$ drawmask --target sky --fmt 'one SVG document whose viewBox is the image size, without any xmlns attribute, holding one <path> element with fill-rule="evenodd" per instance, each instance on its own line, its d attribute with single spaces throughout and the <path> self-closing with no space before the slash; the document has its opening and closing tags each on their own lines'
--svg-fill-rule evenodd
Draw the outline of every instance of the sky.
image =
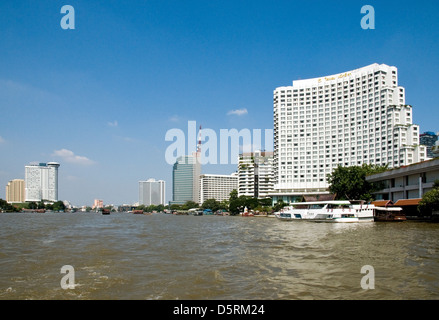
<svg viewBox="0 0 439 320">
<path fill-rule="evenodd" d="M 195 121 L 197 126 L 219 133 L 221 129 L 273 130 L 273 92 L 277 87 L 291 85 L 292 81 L 342 73 L 375 63 L 398 67 L 399 85 L 406 88 L 406 103 L 413 106 L 413 121 L 420 126 L 420 131 L 439 131 L 439 91 L 437 85 L 439 46 L 438 1 L 397 1 L 317 0 L 303 1 L 233 0 L 210 1 L 180 0 L 104 0 L 1 0 L 0 9 L 0 198 L 5 198 L 5 186 L 11 179 L 24 179 L 24 167 L 31 162 L 59 162 L 59 198 L 78 206 L 92 204 L 94 199 L 103 199 L 105 204 L 131 204 L 138 201 L 138 181 L 151 178 L 167 181 L 167 200 L 172 200 L 172 165 L 165 160 L 165 153 L 172 143 L 164 138 L 171 129 L 179 129 L 188 135 L 188 121 Z M 361 7 L 371 4 L 375 11 L 375 29 L 363 29 Z M 236 164 L 203 165 L 202 173 L 229 174 L 236 171 Z M 60 10 L 65 4 L 74 8 L 74 29 L 63 29 L 61 23 L 68 13 Z"/>
</svg>

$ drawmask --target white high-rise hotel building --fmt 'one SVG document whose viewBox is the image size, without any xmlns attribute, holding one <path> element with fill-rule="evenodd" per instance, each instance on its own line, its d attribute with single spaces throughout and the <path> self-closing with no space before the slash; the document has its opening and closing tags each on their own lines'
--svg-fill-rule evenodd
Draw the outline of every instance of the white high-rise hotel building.
<svg viewBox="0 0 439 320">
<path fill-rule="evenodd" d="M 30 201 L 37 202 L 44 200 L 55 202 L 58 201 L 58 169 L 60 166 L 60 164 L 55 162 L 51 162 L 47 163 L 35 163 L 25 166 L 25 201 L 30 202 Z"/>
<path fill-rule="evenodd" d="M 367 164 L 388 165 L 390 169 L 426 160 L 426 148 L 419 145 L 419 127 L 412 123 L 413 116 L 412 107 L 405 104 L 405 89 L 398 85 L 398 68 L 385 65 L 374 64 L 359 69 L 335 75 L 312 79 L 293 81 L 293 86 L 280 87 L 274 90 L 274 187 L 273 200 L 293 201 L 305 194 L 323 194 L 328 193 L 327 175 L 339 165 L 348 166 Z"/>
</svg>

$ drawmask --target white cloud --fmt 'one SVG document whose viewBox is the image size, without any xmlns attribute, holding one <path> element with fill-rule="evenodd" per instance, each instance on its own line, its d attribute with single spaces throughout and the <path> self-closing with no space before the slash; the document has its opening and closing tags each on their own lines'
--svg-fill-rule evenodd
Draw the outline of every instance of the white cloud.
<svg viewBox="0 0 439 320">
<path fill-rule="evenodd" d="M 77 164 L 82 165 L 90 165 L 95 163 L 91 160 L 86 157 L 82 156 L 75 155 L 72 151 L 66 149 L 62 149 L 60 150 L 55 150 L 52 156 L 54 156 L 62 158 L 65 162 Z"/>
<path fill-rule="evenodd" d="M 0 136 L 0 144 L 4 143 L 5 141 L 5 139 Z"/>
<path fill-rule="evenodd" d="M 172 116 L 170 119 L 169 117 L 169 121 L 174 122 L 179 122 L 180 118 L 176 115 Z"/>
<path fill-rule="evenodd" d="M 248 153 L 250 152 L 254 152 L 258 150 L 261 150 L 261 146 L 258 144 L 246 144 L 244 145 L 240 145 L 239 147 L 239 151 L 242 152 Z"/>
<path fill-rule="evenodd" d="M 116 119 L 114 122 L 110 122 L 106 123 L 109 125 L 107 126 L 113 127 L 117 127 L 118 125 L 118 123 Z"/>
<path fill-rule="evenodd" d="M 240 109 L 232 110 L 227 113 L 227 115 L 235 115 L 239 116 L 243 115 L 248 114 L 248 112 L 246 108 L 242 109 Z"/>
<path fill-rule="evenodd" d="M 120 141 L 129 142 L 133 142 L 137 140 L 134 139 L 129 137 L 123 136 L 114 136 L 114 138 Z"/>
</svg>

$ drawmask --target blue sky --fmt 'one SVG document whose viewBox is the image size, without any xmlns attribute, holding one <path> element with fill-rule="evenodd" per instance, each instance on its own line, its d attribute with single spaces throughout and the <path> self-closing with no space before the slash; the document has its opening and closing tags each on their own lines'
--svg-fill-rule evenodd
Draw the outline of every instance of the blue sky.
<svg viewBox="0 0 439 320">
<path fill-rule="evenodd" d="M 375 63 L 382 63 L 399 67 L 399 85 L 406 87 L 406 102 L 414 106 L 414 122 L 420 125 L 422 131 L 439 131 L 437 121 L 439 117 L 437 84 L 439 50 L 437 13 L 439 8 L 437 1 L 261 1 L 213 1 L 141 0 L 119 1 L 42 0 L 38 1 L 4 0 L 0 2 L 0 163 L 0 198 L 4 198 L 4 187 L 10 179 L 24 178 L 24 166 L 33 161 L 43 162 L 56 161 L 61 163 L 59 174 L 59 197 L 76 205 L 91 205 L 95 198 L 103 199 L 107 205 L 138 202 L 138 181 L 150 178 L 162 179 L 167 182 L 167 199 L 171 199 L 172 166 L 165 161 L 165 151 L 171 143 L 164 140 L 166 132 L 174 127 L 186 131 L 189 120 L 219 133 L 219 129 L 273 129 L 272 94 L 275 87 L 291 85 L 292 81 L 340 73 Z M 375 7 L 376 30 L 363 30 L 360 25 L 362 5 Z M 68 4 L 75 8 L 75 30 L 61 29 L 61 7 Z M 233 165 L 208 165 L 203 168 L 203 173 L 231 173 L 237 168 Z M 244 113 L 234 114 L 229 111 L 245 109 Z"/>
</svg>

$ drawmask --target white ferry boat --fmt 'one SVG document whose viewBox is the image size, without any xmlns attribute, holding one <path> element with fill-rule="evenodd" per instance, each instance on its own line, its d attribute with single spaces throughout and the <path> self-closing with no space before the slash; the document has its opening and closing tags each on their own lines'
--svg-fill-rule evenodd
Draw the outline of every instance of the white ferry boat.
<svg viewBox="0 0 439 320">
<path fill-rule="evenodd" d="M 364 204 L 364 201 L 318 201 L 316 202 L 308 202 L 294 203 L 289 206 L 285 207 L 280 211 L 275 213 L 276 219 L 292 221 L 295 220 L 302 220 L 324 222 L 339 222 L 343 223 L 352 222 L 374 222 L 374 212 L 375 206 L 370 204 Z"/>
</svg>

